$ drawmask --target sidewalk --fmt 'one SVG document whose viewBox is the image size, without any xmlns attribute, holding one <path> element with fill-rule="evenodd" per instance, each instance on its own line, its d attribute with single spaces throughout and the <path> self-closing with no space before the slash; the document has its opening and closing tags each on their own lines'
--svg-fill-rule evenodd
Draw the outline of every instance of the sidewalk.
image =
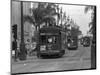
<svg viewBox="0 0 100 75">
<path fill-rule="evenodd" d="M 27 56 L 27 59 L 25 60 L 21 60 L 17 59 L 17 61 L 14 61 L 14 58 L 12 58 L 11 62 L 12 66 L 14 64 L 20 64 L 29 63 L 33 61 L 35 59 L 37 59 L 37 56 Z"/>
<path fill-rule="evenodd" d="M 37 57 L 35 52 L 34 54 L 30 56 L 28 55 L 27 54 L 27 59 L 25 60 L 21 60 L 17 59 L 17 61 L 14 61 L 14 55 L 11 59 L 11 64 L 21 64 L 29 62 L 33 62 L 31 61 L 35 59 L 36 61 Z"/>
</svg>

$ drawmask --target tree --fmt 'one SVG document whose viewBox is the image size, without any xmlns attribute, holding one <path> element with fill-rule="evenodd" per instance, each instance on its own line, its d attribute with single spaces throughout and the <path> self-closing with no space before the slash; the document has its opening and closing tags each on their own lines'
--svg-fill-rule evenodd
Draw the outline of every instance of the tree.
<svg viewBox="0 0 100 75">
<path fill-rule="evenodd" d="M 89 31 L 90 32 L 93 34 L 93 40 L 95 40 L 96 36 L 95 38 L 96 34 L 96 6 L 86 6 L 85 9 L 85 13 L 87 13 L 90 9 L 92 11 L 91 16 L 91 22 L 89 23 L 89 27 L 91 27 Z"/>
<path fill-rule="evenodd" d="M 53 3 L 38 3 L 38 7 L 34 9 L 35 8 L 30 9 L 32 10 L 32 14 L 34 14 L 32 16 L 26 15 L 24 17 L 24 22 L 27 21 L 30 23 L 35 24 L 33 25 L 37 28 L 36 29 L 40 27 L 40 26 L 44 21 L 47 25 L 47 22 L 51 23 L 49 22 L 54 21 L 56 20 L 51 16 L 58 14 L 56 12 L 56 5 Z"/>
</svg>

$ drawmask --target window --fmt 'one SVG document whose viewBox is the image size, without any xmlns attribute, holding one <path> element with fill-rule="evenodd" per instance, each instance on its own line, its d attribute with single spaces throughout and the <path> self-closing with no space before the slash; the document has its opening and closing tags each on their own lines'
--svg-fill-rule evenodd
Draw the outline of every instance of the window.
<svg viewBox="0 0 100 75">
<path fill-rule="evenodd" d="M 55 44 L 57 41 L 57 36 L 48 36 L 47 41 L 47 43 L 49 43 L 52 44 L 50 43 Z"/>
<path fill-rule="evenodd" d="M 42 35 L 41 37 L 40 35 L 40 43 L 46 43 L 46 35 Z"/>
</svg>

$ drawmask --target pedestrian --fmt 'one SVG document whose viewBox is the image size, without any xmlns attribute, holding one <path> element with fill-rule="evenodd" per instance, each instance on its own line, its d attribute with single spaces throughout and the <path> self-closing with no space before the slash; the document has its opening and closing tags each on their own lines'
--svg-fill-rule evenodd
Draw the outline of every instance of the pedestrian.
<svg viewBox="0 0 100 75">
<path fill-rule="evenodd" d="M 12 43 L 12 49 L 14 52 L 14 61 L 17 61 L 18 55 L 17 47 L 17 43 L 18 42 L 14 41 Z"/>
<path fill-rule="evenodd" d="M 14 59 L 17 63 L 18 55 L 17 44 L 16 40 L 15 43 L 15 59 Z"/>
</svg>

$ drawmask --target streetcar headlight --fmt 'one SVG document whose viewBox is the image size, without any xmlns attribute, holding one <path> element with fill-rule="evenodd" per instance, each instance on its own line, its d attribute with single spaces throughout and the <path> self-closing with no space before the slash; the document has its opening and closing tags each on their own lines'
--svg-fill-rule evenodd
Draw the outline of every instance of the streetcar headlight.
<svg viewBox="0 0 100 75">
<path fill-rule="evenodd" d="M 68 43 L 68 47 L 70 47 L 70 43 Z"/>
<path fill-rule="evenodd" d="M 39 47 L 41 48 L 40 49 L 41 51 L 46 50 L 46 46 L 44 45 Z"/>
<path fill-rule="evenodd" d="M 52 38 L 49 38 L 48 41 L 50 43 L 53 41 Z"/>
</svg>

